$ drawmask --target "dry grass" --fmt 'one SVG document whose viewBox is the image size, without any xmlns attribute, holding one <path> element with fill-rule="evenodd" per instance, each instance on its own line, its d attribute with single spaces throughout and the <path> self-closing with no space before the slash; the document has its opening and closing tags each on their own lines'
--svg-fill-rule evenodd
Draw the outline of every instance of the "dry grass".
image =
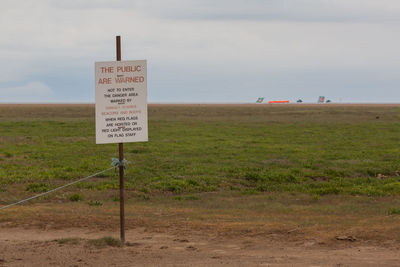
<svg viewBox="0 0 400 267">
<path fill-rule="evenodd" d="M 75 245 L 79 244 L 82 240 L 81 238 L 77 237 L 68 237 L 70 238 L 65 238 L 57 239 L 56 242 L 61 245 L 68 244 Z"/>
<path fill-rule="evenodd" d="M 365 197 L 335 196 L 323 196 L 317 201 L 310 196 L 301 194 L 295 195 L 276 194 L 244 195 L 236 193 L 204 193 L 198 195 L 199 200 L 177 200 L 172 197 L 158 197 L 148 201 L 136 199 L 128 199 L 126 205 L 126 229 L 133 229 L 144 226 L 149 231 L 162 231 L 182 234 L 201 231 L 205 234 L 231 236 L 265 236 L 273 234 L 287 240 L 321 239 L 327 242 L 334 240 L 336 236 L 345 235 L 354 236 L 360 241 L 365 241 L 381 244 L 388 240 L 400 241 L 400 215 L 388 215 L 394 206 L 400 206 L 400 198 L 383 198 L 377 199 Z M 18 207 L 3 211 L 0 222 L 2 225 L 31 227 L 45 229 L 86 228 L 94 230 L 111 230 L 117 233 L 119 228 L 119 203 L 109 202 L 100 207 L 92 207 L 84 203 L 67 203 L 38 204 Z"/>
</svg>

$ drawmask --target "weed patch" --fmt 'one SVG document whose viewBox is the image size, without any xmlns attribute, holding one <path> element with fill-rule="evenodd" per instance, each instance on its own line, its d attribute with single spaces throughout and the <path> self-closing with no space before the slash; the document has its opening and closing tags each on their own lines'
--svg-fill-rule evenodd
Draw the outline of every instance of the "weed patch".
<svg viewBox="0 0 400 267">
<path fill-rule="evenodd" d="M 9 152 L 5 151 L 3 153 L 6 158 L 10 158 L 13 157 L 13 154 Z"/>
<path fill-rule="evenodd" d="M 41 183 L 31 183 L 26 187 L 26 191 L 35 192 L 46 192 L 50 190 L 51 188 L 49 184 Z"/>
<path fill-rule="evenodd" d="M 400 208 L 391 208 L 388 213 L 390 215 L 400 215 Z"/>
<path fill-rule="evenodd" d="M 74 193 L 76 194 L 69 195 L 71 196 L 69 197 L 70 201 L 76 202 L 78 201 L 82 201 L 83 199 L 82 195 L 78 194 Z"/>
<path fill-rule="evenodd" d="M 104 204 L 102 202 L 98 201 L 96 201 L 90 200 L 88 203 L 89 206 L 101 206 Z"/>
</svg>

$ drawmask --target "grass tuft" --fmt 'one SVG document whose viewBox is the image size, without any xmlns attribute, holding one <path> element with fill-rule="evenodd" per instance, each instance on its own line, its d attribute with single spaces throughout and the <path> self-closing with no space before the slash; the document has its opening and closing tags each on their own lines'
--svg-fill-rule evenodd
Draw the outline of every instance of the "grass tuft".
<svg viewBox="0 0 400 267">
<path fill-rule="evenodd" d="M 6 151 L 4 152 L 3 153 L 6 158 L 10 158 L 14 155 L 11 153 Z"/>
<path fill-rule="evenodd" d="M 46 192 L 50 190 L 51 188 L 49 184 L 41 183 L 31 183 L 26 187 L 26 191 L 35 192 Z"/>
<path fill-rule="evenodd" d="M 400 208 L 391 208 L 388 213 L 390 214 L 388 215 L 400 215 Z"/>
<path fill-rule="evenodd" d="M 103 248 L 108 246 L 115 247 L 120 247 L 122 246 L 122 242 L 118 239 L 117 239 L 113 237 L 107 236 L 97 239 L 92 239 L 87 241 L 87 244 L 90 246 L 97 248 Z"/>
<path fill-rule="evenodd" d="M 71 195 L 70 194 L 69 200 L 73 202 L 82 201 L 83 199 L 82 195 L 75 193 Z"/>
<path fill-rule="evenodd" d="M 102 202 L 95 200 L 97 201 L 90 200 L 88 203 L 89 206 L 101 206 L 104 204 Z"/>
</svg>

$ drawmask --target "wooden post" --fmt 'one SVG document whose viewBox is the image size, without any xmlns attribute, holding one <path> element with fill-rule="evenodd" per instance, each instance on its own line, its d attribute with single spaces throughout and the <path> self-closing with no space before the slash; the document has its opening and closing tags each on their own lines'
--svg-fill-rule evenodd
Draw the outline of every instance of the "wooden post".
<svg viewBox="0 0 400 267">
<path fill-rule="evenodd" d="M 125 224 L 124 203 L 124 168 L 123 166 L 119 166 L 119 170 L 120 190 L 120 236 L 122 244 L 125 245 Z M 120 36 L 116 36 L 116 59 L 117 61 L 121 61 L 121 40 Z M 121 163 L 124 159 L 123 150 L 123 143 L 119 143 L 119 160 Z"/>
</svg>

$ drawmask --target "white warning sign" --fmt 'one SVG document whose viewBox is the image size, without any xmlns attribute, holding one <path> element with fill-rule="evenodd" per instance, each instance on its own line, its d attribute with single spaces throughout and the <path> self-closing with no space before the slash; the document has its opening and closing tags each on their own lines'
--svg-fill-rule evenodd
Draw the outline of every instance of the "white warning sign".
<svg viewBox="0 0 400 267">
<path fill-rule="evenodd" d="M 96 125 L 96 143 L 99 144 L 113 143 L 142 142 L 148 141 L 147 97 L 147 67 L 146 60 L 137 60 L 133 61 L 95 62 L 95 93 Z"/>
</svg>

